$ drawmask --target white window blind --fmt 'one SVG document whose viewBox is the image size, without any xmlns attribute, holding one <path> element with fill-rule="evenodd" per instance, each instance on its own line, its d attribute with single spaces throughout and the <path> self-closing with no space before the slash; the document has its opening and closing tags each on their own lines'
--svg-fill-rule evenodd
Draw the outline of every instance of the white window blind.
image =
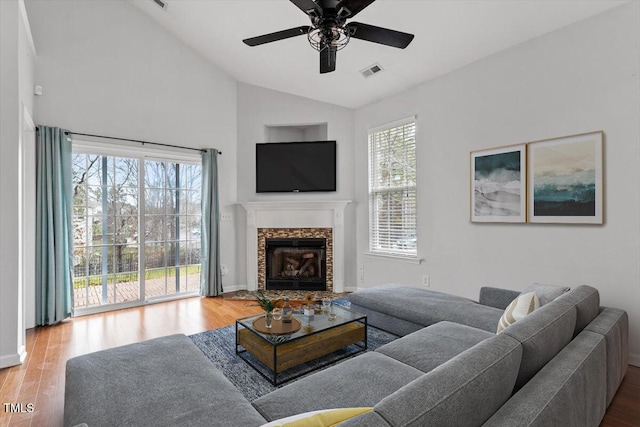
<svg viewBox="0 0 640 427">
<path fill-rule="evenodd" d="M 416 146 L 415 139 L 416 133 L 415 118 L 410 119 L 369 131 L 369 232 L 370 252 L 415 257 L 417 253 L 416 213 Z"/>
</svg>

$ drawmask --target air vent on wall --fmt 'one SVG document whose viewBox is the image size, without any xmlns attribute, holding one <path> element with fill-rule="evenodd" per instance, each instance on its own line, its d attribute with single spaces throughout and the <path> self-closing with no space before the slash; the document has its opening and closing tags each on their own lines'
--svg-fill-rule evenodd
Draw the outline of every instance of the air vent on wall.
<svg viewBox="0 0 640 427">
<path fill-rule="evenodd" d="M 366 78 L 368 78 L 377 73 L 384 71 L 384 69 L 377 63 L 374 64 L 360 71 L 361 75 Z"/>
<path fill-rule="evenodd" d="M 167 6 L 167 3 L 165 1 L 161 0 L 152 0 L 153 2 L 159 6 L 164 10 L 166 10 Z"/>
</svg>

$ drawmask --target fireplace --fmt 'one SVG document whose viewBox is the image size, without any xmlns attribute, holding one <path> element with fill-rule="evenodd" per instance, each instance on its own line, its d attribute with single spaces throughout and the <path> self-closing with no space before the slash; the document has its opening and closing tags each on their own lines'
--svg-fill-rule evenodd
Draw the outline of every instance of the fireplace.
<svg viewBox="0 0 640 427">
<path fill-rule="evenodd" d="M 339 293 L 345 291 L 345 273 L 344 210 L 349 201 L 257 201 L 241 203 L 246 210 L 246 254 L 247 290 L 266 290 L 266 250 L 266 238 L 326 238 L 326 248 L 325 252 L 326 264 L 326 291 Z M 228 290 L 229 286 L 224 289 Z"/>
<path fill-rule="evenodd" d="M 327 243 L 325 238 L 265 238 L 265 264 L 266 269 L 265 286 L 266 290 L 298 290 L 323 291 L 327 289 L 326 275 L 327 271 Z"/>
</svg>

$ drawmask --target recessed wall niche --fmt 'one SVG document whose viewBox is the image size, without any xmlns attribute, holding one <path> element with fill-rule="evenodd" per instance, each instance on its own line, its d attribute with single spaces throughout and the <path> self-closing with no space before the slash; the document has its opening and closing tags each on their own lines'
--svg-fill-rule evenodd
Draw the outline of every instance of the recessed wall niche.
<svg viewBox="0 0 640 427">
<path fill-rule="evenodd" d="M 323 141 L 328 139 L 328 127 L 326 121 L 325 123 L 298 125 L 265 125 L 265 142 L 288 142 L 311 141 Z"/>
</svg>

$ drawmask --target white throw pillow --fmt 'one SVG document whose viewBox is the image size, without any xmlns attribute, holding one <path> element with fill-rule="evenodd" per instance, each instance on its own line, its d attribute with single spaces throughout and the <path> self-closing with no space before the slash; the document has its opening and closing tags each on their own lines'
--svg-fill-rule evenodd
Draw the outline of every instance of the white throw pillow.
<svg viewBox="0 0 640 427">
<path fill-rule="evenodd" d="M 508 305 L 500 319 L 498 324 L 497 333 L 499 333 L 507 327 L 531 313 L 536 309 L 540 307 L 540 303 L 535 292 L 525 293 L 517 297 Z"/>
</svg>

